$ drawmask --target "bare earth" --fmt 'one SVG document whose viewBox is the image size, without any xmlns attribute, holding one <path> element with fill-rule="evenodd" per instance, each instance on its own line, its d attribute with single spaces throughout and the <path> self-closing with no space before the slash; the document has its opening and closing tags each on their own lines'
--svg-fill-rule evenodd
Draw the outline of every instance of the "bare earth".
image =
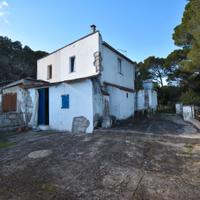
<svg viewBox="0 0 200 200">
<path fill-rule="evenodd" d="M 125 122 L 110 130 L 97 130 L 94 134 L 88 135 L 72 135 L 68 133 L 50 132 L 28 132 L 15 135 L 0 133 L 0 141 L 5 141 L 7 138 L 12 145 L 8 147 L 0 148 L 0 200 L 65 200 L 83 200 L 134 200 L 159 200 L 163 199 L 168 200 L 200 200 L 200 134 L 193 126 L 182 121 L 180 117 L 169 115 L 158 115 L 152 119 L 148 119 Z"/>
</svg>

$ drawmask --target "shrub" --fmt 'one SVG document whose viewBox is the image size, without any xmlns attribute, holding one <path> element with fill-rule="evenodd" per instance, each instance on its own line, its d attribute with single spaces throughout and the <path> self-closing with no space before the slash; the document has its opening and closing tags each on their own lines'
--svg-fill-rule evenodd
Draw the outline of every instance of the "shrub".
<svg viewBox="0 0 200 200">
<path fill-rule="evenodd" d="M 195 105 L 200 106 L 200 94 L 198 94 L 191 90 L 188 90 L 188 91 L 182 94 L 180 99 L 183 104 L 190 105 Z"/>
</svg>

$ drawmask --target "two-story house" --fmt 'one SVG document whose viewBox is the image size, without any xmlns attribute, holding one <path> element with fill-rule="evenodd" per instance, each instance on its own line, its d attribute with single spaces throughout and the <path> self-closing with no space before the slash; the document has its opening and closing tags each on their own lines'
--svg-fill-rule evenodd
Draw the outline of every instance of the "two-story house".
<svg viewBox="0 0 200 200">
<path fill-rule="evenodd" d="M 81 118 L 83 122 L 83 126 L 86 126 L 86 132 L 92 132 L 93 130 L 105 116 L 114 116 L 119 120 L 128 118 L 134 115 L 135 108 L 135 92 L 134 88 L 135 76 L 135 63 L 130 59 L 112 47 L 102 39 L 100 32 L 95 30 L 97 29 L 93 24 L 92 29 L 93 29 L 92 33 L 81 38 L 53 52 L 47 56 L 39 60 L 37 64 L 37 79 L 49 82 L 49 86 L 38 90 L 39 94 L 38 124 L 49 125 L 49 128 L 61 130 L 72 130 L 73 123 L 82 123 Z M 77 118 L 77 122 L 73 121 Z"/>
<path fill-rule="evenodd" d="M 95 26 L 92 26 L 93 30 L 92 33 L 57 50 L 42 59 L 38 60 L 37 67 L 37 79 L 49 82 L 51 84 L 45 89 L 39 89 L 39 112 L 38 123 L 49 125 L 51 129 L 66 130 L 71 130 L 74 118 L 82 116 L 88 120 L 88 125 L 87 132 L 92 132 L 94 128 L 103 117 L 109 115 L 114 116 L 118 119 L 125 119 L 134 115 L 135 97 L 134 83 L 135 77 L 135 65 L 133 61 L 112 47 L 102 39 L 101 33 L 95 30 Z M 48 118 L 45 122 L 44 118 Z"/>
<path fill-rule="evenodd" d="M 0 102 L 2 109 L 6 114 L 3 118 L 7 119 L 10 112 L 14 112 L 22 121 L 14 123 L 19 125 L 25 124 L 34 127 L 47 128 L 65 131 L 63 130 L 78 132 L 91 132 L 98 126 L 109 127 L 113 118 L 120 120 L 128 118 L 134 115 L 135 107 L 135 91 L 134 87 L 135 75 L 135 66 L 134 62 L 112 47 L 102 39 L 100 32 L 96 30 L 94 25 L 92 26 L 93 32 L 53 52 L 47 56 L 39 60 L 37 64 L 37 80 L 33 80 L 29 78 L 17 81 L 3 87 L 0 96 Z M 13 124 L 13 116 L 11 116 L 12 120 L 5 126 L 9 126 Z"/>
</svg>

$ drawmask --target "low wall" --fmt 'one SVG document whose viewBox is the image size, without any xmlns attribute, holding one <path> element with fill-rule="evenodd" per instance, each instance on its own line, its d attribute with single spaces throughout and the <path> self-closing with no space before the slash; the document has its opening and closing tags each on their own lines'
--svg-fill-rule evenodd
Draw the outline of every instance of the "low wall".
<svg viewBox="0 0 200 200">
<path fill-rule="evenodd" d="M 13 127 L 16 127 L 25 125 L 24 119 L 23 117 L 23 113 L 11 112 L 7 113 L 0 113 L 0 129 L 3 128 L 7 128 L 9 129 Z"/>
<path fill-rule="evenodd" d="M 182 115 L 183 113 L 183 104 L 181 103 L 176 103 L 175 106 L 176 110 L 176 114 Z"/>
<path fill-rule="evenodd" d="M 186 105 L 184 105 L 182 111 L 183 109 L 183 118 L 185 121 L 189 121 L 190 119 L 194 119 L 195 118 L 194 115 L 194 106 Z"/>
</svg>

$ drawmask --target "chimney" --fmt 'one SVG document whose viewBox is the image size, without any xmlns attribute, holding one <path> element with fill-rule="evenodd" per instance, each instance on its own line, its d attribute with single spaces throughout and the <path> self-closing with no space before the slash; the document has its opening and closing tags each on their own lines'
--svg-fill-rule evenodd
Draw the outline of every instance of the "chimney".
<svg viewBox="0 0 200 200">
<path fill-rule="evenodd" d="M 96 31 L 96 25 L 93 24 L 89 27 L 91 27 L 93 33 L 97 32 Z"/>
</svg>

